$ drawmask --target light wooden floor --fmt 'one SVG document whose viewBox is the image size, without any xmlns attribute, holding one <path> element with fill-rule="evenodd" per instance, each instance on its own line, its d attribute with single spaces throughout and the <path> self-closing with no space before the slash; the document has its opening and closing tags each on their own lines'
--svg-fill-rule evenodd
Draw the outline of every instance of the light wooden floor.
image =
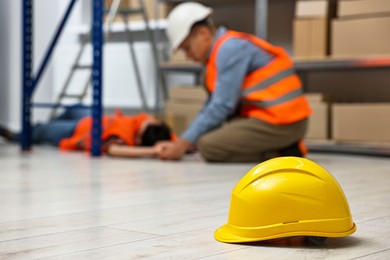
<svg viewBox="0 0 390 260">
<path fill-rule="evenodd" d="M 135 160 L 111 158 L 92 159 L 85 153 L 64 153 L 48 147 L 36 147 L 31 154 L 20 154 L 18 146 L 5 144 L 0 142 L 0 259 L 34 259 L 38 258 L 59 259 L 340 259 L 390 259 L 390 159 L 384 158 L 311 154 L 309 158 L 315 160 L 329 170 L 341 184 L 348 199 L 358 230 L 352 237 L 329 239 L 324 247 L 316 247 L 305 244 L 301 238 L 284 239 L 268 242 L 242 245 L 226 244 L 214 241 L 213 233 L 215 229 L 226 222 L 231 191 L 239 179 L 255 164 L 207 164 L 194 155 L 181 162 L 164 162 L 148 159 Z"/>
</svg>

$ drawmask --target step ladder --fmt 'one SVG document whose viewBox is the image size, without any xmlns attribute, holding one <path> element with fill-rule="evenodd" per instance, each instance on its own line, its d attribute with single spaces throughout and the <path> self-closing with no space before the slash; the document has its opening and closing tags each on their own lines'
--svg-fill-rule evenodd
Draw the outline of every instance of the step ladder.
<svg viewBox="0 0 390 260">
<path fill-rule="evenodd" d="M 112 31 L 112 26 L 116 17 L 119 15 L 125 26 L 125 31 L 133 65 L 134 73 L 136 78 L 137 86 L 143 110 L 149 112 L 150 110 L 148 107 L 146 97 L 144 90 L 144 85 L 142 81 L 139 66 L 134 47 L 134 40 L 133 33 L 129 27 L 129 17 L 136 15 L 141 15 L 145 25 L 146 38 L 152 49 L 152 57 L 154 61 L 154 68 L 156 83 L 156 88 L 155 95 L 156 101 L 155 108 L 157 113 L 159 108 L 160 88 L 162 88 L 163 94 L 166 95 L 166 85 L 163 76 L 159 70 L 159 61 L 155 38 L 149 24 L 149 20 L 145 6 L 144 0 L 138 0 L 139 4 L 139 8 L 120 8 L 121 1 L 130 1 L 128 0 L 113 0 L 110 7 L 107 11 L 106 30 L 104 37 L 105 42 L 110 39 Z M 81 64 L 81 59 L 85 50 L 88 41 L 82 41 L 74 62 L 68 75 L 65 80 L 60 92 L 56 100 L 56 104 L 61 104 L 64 99 L 71 99 L 75 100 L 79 103 L 81 103 L 88 93 L 88 89 L 91 85 L 92 74 L 86 81 L 82 87 L 81 92 L 76 94 L 69 93 L 69 86 L 74 76 L 77 71 L 90 70 L 92 69 L 92 65 L 85 65 Z M 54 118 L 58 111 L 59 106 L 54 106 L 50 114 L 50 119 Z M 92 34 L 89 31 L 89 36 Z"/>
</svg>

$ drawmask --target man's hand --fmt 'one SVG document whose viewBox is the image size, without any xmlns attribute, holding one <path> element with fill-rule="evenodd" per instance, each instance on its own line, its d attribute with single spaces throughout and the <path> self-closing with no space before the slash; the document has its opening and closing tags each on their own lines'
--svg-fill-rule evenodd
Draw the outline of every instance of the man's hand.
<svg viewBox="0 0 390 260">
<path fill-rule="evenodd" d="M 155 146 L 158 152 L 157 157 L 162 160 L 180 160 L 185 153 L 192 145 L 188 141 L 183 139 L 184 140 L 178 140 L 174 142 L 168 141 L 160 142 Z"/>
</svg>

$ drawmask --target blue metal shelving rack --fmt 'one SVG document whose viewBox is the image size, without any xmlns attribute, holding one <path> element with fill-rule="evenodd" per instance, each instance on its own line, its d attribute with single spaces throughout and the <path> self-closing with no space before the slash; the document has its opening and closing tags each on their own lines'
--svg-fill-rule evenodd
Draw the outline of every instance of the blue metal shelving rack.
<svg viewBox="0 0 390 260">
<path fill-rule="evenodd" d="M 61 104 L 39 103 L 32 103 L 32 96 L 51 57 L 53 51 L 66 23 L 77 0 L 70 0 L 69 4 L 63 17 L 52 39 L 36 74 L 33 74 L 33 0 L 22 0 L 22 124 L 21 147 L 22 151 L 30 151 L 32 146 L 31 137 L 31 109 L 34 107 L 67 107 Z M 102 98 L 102 89 L 103 35 L 103 21 L 104 5 L 103 0 L 92 0 L 92 33 L 93 55 L 92 77 L 93 99 L 93 103 L 91 107 L 84 107 L 92 109 L 93 125 L 91 134 L 92 139 L 91 156 L 101 156 L 101 136 Z"/>
</svg>

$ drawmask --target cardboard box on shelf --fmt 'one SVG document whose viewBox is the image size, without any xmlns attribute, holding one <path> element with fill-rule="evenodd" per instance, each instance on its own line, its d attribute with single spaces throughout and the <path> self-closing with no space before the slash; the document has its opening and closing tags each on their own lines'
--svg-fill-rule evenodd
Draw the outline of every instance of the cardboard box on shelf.
<svg viewBox="0 0 390 260">
<path fill-rule="evenodd" d="M 165 105 L 166 112 L 168 113 L 168 112 L 175 115 L 182 115 L 186 116 L 192 120 L 198 113 L 202 108 L 202 104 L 198 104 L 194 103 L 195 104 L 190 104 L 180 103 L 168 100 Z"/>
<path fill-rule="evenodd" d="M 300 18 L 304 18 L 323 17 L 323 18 L 327 17 L 328 11 L 328 1 L 326 0 L 321 0 L 303 1 L 301 0 L 296 2 L 295 15 L 295 17 Z"/>
<path fill-rule="evenodd" d="M 171 129 L 171 131 L 177 135 L 181 135 L 186 129 L 188 126 L 190 122 L 186 122 L 189 120 L 184 116 L 180 115 L 175 115 L 169 112 L 167 112 L 162 116 L 161 120 L 163 120 Z"/>
<path fill-rule="evenodd" d="M 185 52 L 181 50 L 176 50 L 172 52 L 171 51 L 170 59 L 170 63 L 179 64 L 193 64 L 194 62 L 187 58 Z"/>
<path fill-rule="evenodd" d="M 312 110 L 312 114 L 309 119 L 307 132 L 304 139 L 315 140 L 328 140 L 330 135 L 330 105 L 328 102 L 324 102 L 325 98 L 324 94 L 319 93 L 311 94 L 305 94 L 309 102 L 310 106 Z"/>
<path fill-rule="evenodd" d="M 293 43 L 294 53 L 294 57 L 299 59 L 304 58 L 324 58 L 327 53 L 327 33 L 328 27 L 327 20 L 322 18 L 316 19 L 295 19 L 294 22 Z"/>
<path fill-rule="evenodd" d="M 332 21 L 332 30 L 331 51 L 333 57 L 341 58 L 352 57 L 365 56 L 386 55 L 390 55 L 390 32 L 389 28 L 390 22 L 390 16 L 384 16 L 382 17 L 371 17 L 352 19 L 336 19 Z"/>
<path fill-rule="evenodd" d="M 187 128 L 198 113 L 202 108 L 204 103 L 207 98 L 207 93 L 205 89 L 201 86 L 171 86 L 169 92 L 170 98 L 165 104 L 165 112 L 173 129 L 176 134 L 180 134 Z"/>
<path fill-rule="evenodd" d="M 353 0 L 355 1 L 347 0 L 341 0 L 340 2 L 339 0 L 338 11 L 338 17 L 354 16 L 363 15 L 378 15 L 390 12 L 390 1 L 388 0 Z"/>
<path fill-rule="evenodd" d="M 326 95 L 322 93 L 305 93 L 305 96 L 309 103 L 320 102 L 322 102 L 329 101 L 329 97 Z"/>
<path fill-rule="evenodd" d="M 170 87 L 170 100 L 171 100 L 178 103 L 198 103 L 202 104 L 206 101 L 207 97 L 207 92 L 203 86 L 190 86 L 186 87 L 180 86 L 174 86 Z"/>
<path fill-rule="evenodd" d="M 305 138 L 307 139 L 320 140 L 325 140 L 329 139 L 329 104 L 324 102 L 319 102 L 317 103 L 312 103 L 310 104 L 313 113 L 309 119 L 308 128 Z"/>
<path fill-rule="evenodd" d="M 332 131 L 333 139 L 340 142 L 361 142 L 365 143 L 369 142 L 374 143 L 390 143 L 390 123 L 389 119 L 390 109 L 390 103 L 357 103 L 355 104 L 334 104 L 332 108 Z"/>
</svg>

